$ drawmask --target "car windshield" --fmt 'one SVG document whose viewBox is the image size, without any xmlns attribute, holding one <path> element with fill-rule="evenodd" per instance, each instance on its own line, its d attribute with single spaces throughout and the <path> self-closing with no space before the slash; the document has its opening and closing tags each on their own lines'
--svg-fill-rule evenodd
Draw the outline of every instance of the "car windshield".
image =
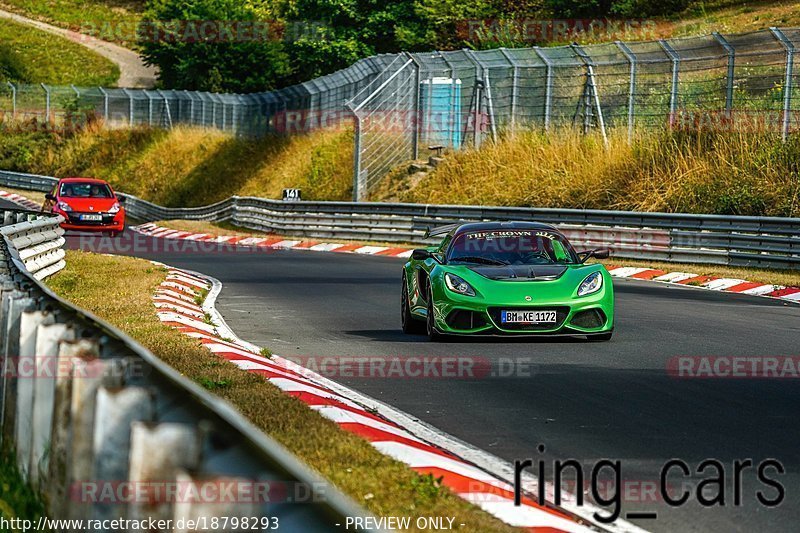
<svg viewBox="0 0 800 533">
<path fill-rule="evenodd" d="M 562 234 L 547 230 L 492 230 L 461 234 L 453 241 L 448 251 L 448 262 L 456 262 L 495 265 L 532 265 L 578 263 L 578 256 Z"/>
<path fill-rule="evenodd" d="M 113 195 L 109 186 L 102 183 L 76 182 L 70 183 L 62 183 L 59 192 L 59 196 L 71 198 L 112 198 Z"/>
</svg>

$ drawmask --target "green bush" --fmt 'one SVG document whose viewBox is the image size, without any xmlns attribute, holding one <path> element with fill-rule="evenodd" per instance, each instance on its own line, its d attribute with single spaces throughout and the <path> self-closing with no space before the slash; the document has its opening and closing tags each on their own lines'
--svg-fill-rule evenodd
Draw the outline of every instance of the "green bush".
<svg viewBox="0 0 800 533">
<path fill-rule="evenodd" d="M 23 61 L 15 51 L 9 46 L 0 42 L 0 82 L 8 82 L 6 81 L 26 83 L 30 81 L 30 77 Z"/>
<path fill-rule="evenodd" d="M 145 13 L 141 28 L 144 35 L 156 35 L 160 37 L 143 39 L 142 54 L 147 63 L 158 66 L 160 83 L 167 88 L 236 93 L 262 91 L 275 88 L 290 72 L 288 58 L 280 41 L 261 31 L 259 38 L 224 38 L 206 40 L 187 38 L 186 25 L 174 25 L 172 21 L 233 21 L 249 23 L 258 22 L 264 14 L 251 3 L 234 0 L 199 0 L 192 2 L 177 0 L 151 0 Z"/>
</svg>

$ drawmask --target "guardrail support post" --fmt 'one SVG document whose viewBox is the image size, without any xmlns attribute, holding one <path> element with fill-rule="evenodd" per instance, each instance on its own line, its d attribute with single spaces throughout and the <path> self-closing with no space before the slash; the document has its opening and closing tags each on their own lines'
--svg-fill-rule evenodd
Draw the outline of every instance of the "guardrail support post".
<svg viewBox="0 0 800 533">
<path fill-rule="evenodd" d="M 544 127 L 545 131 L 549 131 L 551 121 L 552 103 L 553 81 L 552 62 L 540 51 L 539 47 L 533 47 L 534 53 L 545 63 L 546 69 L 545 101 L 544 104 Z"/>
<path fill-rule="evenodd" d="M 784 143 L 788 137 L 790 122 L 791 105 L 792 95 L 793 71 L 794 54 L 795 50 L 793 42 L 789 40 L 779 28 L 771 26 L 770 30 L 775 37 L 782 45 L 786 51 L 786 59 L 784 89 L 784 95 L 783 116 L 781 133 Z"/>
<path fill-rule="evenodd" d="M 17 465 L 22 478 L 29 482 L 33 478 L 29 467 L 31 463 L 32 451 L 34 405 L 35 395 L 35 384 L 38 380 L 36 374 L 36 363 L 37 335 L 40 331 L 40 326 L 51 325 L 54 321 L 52 314 L 41 311 L 34 310 L 23 312 L 20 318 L 19 337 L 19 351 L 16 357 L 17 384 L 15 426 L 15 432 L 17 459 Z"/>
<path fill-rule="evenodd" d="M 35 386 L 32 422 L 32 451 L 30 459 L 30 476 L 33 487 L 40 489 L 47 485 L 43 482 L 47 476 L 52 440 L 52 427 L 54 414 L 55 388 L 57 378 L 62 369 L 55 364 L 60 350 L 60 344 L 65 341 L 71 341 L 74 337 L 74 331 L 61 322 L 49 325 L 40 325 L 37 330 L 35 357 Z"/>
<path fill-rule="evenodd" d="M 669 123 L 671 128 L 676 118 L 675 115 L 677 111 L 680 57 L 671 45 L 665 40 L 662 39 L 657 42 L 671 59 L 672 63 L 672 74 L 670 96 L 670 116 Z"/>
<path fill-rule="evenodd" d="M 64 517 L 68 515 L 69 454 L 72 444 L 72 423 L 71 408 L 73 389 L 73 365 L 79 358 L 90 360 L 99 356 L 98 343 L 87 338 L 76 341 L 64 341 L 59 344 L 57 364 L 58 372 L 55 381 L 49 464 L 46 487 L 52 516 Z"/>
<path fill-rule="evenodd" d="M 194 470 L 200 465 L 202 447 L 202 432 L 187 424 L 165 423 L 154 425 L 146 422 L 134 421 L 131 426 L 130 464 L 128 478 L 131 483 L 145 485 L 149 483 L 175 483 L 179 469 Z M 174 516 L 174 501 L 151 502 L 134 499 L 128 506 L 127 518 L 137 520 L 152 518 L 159 520 L 168 520 Z"/>
<path fill-rule="evenodd" d="M 78 359 L 73 362 L 72 381 L 72 391 L 70 405 L 70 418 L 72 425 L 72 437 L 67 456 L 67 487 L 81 492 L 81 483 L 93 480 L 94 450 L 94 431 L 97 393 L 103 383 L 110 385 L 107 374 L 119 374 L 111 370 L 112 364 L 118 364 L 119 360 Z M 67 511 L 70 519 L 84 519 L 89 517 L 92 502 L 71 502 Z M 120 387 L 121 382 L 115 384 Z"/>
<path fill-rule="evenodd" d="M 2 442 L 5 447 L 8 442 L 13 442 L 15 438 L 16 427 L 15 427 L 17 396 L 17 392 L 19 381 L 13 377 L 15 371 L 13 358 L 18 358 L 20 351 L 20 338 L 19 334 L 22 314 L 26 309 L 32 308 L 34 300 L 15 292 L 5 299 L 3 306 L 3 332 L 4 342 L 3 365 L 3 383 Z"/>
<path fill-rule="evenodd" d="M 256 501 L 222 501 L 218 498 L 214 501 L 189 501 L 185 499 L 176 503 L 174 507 L 174 520 L 190 518 L 202 521 L 204 517 L 208 519 L 215 516 L 224 516 L 234 518 L 243 518 L 249 516 L 260 516 L 259 505 Z M 214 488 L 220 484 L 232 484 L 236 486 L 252 485 L 254 480 L 241 477 L 221 476 L 204 476 L 192 475 L 182 469 L 177 475 L 176 481 L 178 486 L 185 488 L 190 493 L 198 493 L 202 494 L 204 485 L 209 484 Z"/>
<path fill-rule="evenodd" d="M 725 50 L 728 55 L 728 59 L 726 79 L 726 113 L 730 119 L 732 111 L 734 96 L 735 57 L 735 50 L 729 43 L 725 37 L 718 32 L 711 33 L 714 37 Z"/>
<path fill-rule="evenodd" d="M 93 437 L 94 459 L 93 478 L 100 483 L 107 483 L 112 480 L 127 480 L 129 472 L 129 459 L 132 422 L 153 420 L 155 410 L 153 392 L 141 387 L 112 388 L 101 386 L 97 392 Z M 94 517 L 101 519 L 119 516 L 124 513 L 125 503 L 121 502 L 105 503 L 94 502 Z"/>
</svg>

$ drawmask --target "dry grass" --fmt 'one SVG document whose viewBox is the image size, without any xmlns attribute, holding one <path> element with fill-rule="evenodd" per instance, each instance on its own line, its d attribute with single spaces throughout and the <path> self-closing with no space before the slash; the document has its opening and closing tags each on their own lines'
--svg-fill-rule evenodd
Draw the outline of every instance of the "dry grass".
<svg viewBox="0 0 800 533">
<path fill-rule="evenodd" d="M 283 188 L 294 187 L 302 189 L 304 199 L 350 200 L 352 193 L 352 132 L 343 130 L 328 130 L 288 137 L 271 136 L 260 139 L 239 138 L 219 131 L 182 127 L 167 131 L 138 128 L 130 130 L 109 130 L 94 127 L 65 137 L 52 134 L 10 134 L 0 141 L 0 162 L 7 169 L 59 176 L 77 175 L 98 177 L 109 181 L 115 188 L 166 206 L 197 206 L 215 202 L 233 195 L 246 195 L 280 198 Z"/>
<path fill-rule="evenodd" d="M 62 296 L 104 318 L 130 335 L 183 374 L 213 389 L 214 393 L 236 406 L 242 414 L 374 514 L 400 516 L 449 516 L 467 525 L 459 529 L 466 532 L 517 531 L 459 498 L 427 477 L 420 476 L 402 464 L 381 454 L 365 440 L 347 432 L 257 375 L 246 372 L 203 348 L 194 340 L 159 322 L 151 298 L 157 286 L 165 279 L 166 271 L 144 260 L 68 251 L 66 269 L 49 280 L 49 285 Z"/>
<path fill-rule="evenodd" d="M 482 148 L 452 154 L 423 181 L 400 195 L 403 201 L 460 204 L 575 208 L 781 216 L 800 216 L 800 181 L 797 168 L 800 163 L 800 140 L 794 137 L 784 145 L 775 135 L 748 133 L 714 133 L 656 132 L 640 136 L 630 145 L 622 132 L 613 132 L 607 150 L 598 136 L 585 136 L 571 129 L 550 133 L 528 132 L 511 136 Z"/>
</svg>

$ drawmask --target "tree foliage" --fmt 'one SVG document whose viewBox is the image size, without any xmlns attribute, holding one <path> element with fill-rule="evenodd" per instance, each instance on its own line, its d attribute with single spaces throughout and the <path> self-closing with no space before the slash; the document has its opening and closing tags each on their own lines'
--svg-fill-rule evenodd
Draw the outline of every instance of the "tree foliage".
<svg viewBox="0 0 800 533">
<path fill-rule="evenodd" d="M 156 65 L 160 70 L 159 78 L 163 87 L 205 91 L 245 93 L 276 88 L 290 72 L 288 57 L 280 40 L 262 31 L 259 38 L 245 38 L 245 30 L 254 23 L 262 22 L 267 12 L 257 4 L 235 0 L 150 0 L 140 30 L 143 46 L 142 54 L 148 64 Z M 223 34 L 224 21 L 236 21 L 236 25 L 227 25 L 234 31 L 241 31 L 241 34 Z M 199 34 L 203 21 L 209 22 L 208 32 Z"/>
<path fill-rule="evenodd" d="M 347 67 L 359 59 L 376 54 L 403 51 L 416 51 L 521 45 L 513 38 L 506 42 L 495 38 L 488 43 L 472 38 L 467 29 L 471 23 L 491 25 L 511 20 L 558 18 L 612 18 L 657 16 L 676 12 L 685 8 L 688 0 L 393 0 L 183 0 L 149 0 L 145 18 L 143 54 L 147 62 L 159 67 L 161 84 L 167 88 L 238 92 L 262 91 L 301 82 Z M 234 21 L 260 23 L 269 29 L 269 39 L 219 39 L 210 41 L 182 38 L 179 23 L 177 32 L 172 29 L 174 21 Z"/>
</svg>

